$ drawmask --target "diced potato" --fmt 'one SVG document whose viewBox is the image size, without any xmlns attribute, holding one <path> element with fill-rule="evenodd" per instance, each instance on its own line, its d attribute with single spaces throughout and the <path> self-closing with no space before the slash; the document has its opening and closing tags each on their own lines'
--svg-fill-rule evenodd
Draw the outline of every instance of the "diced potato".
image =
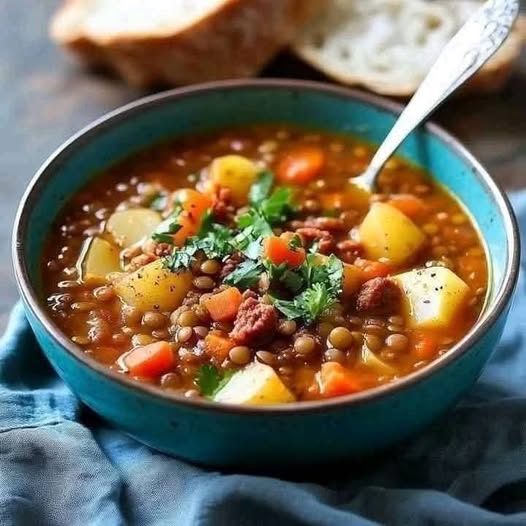
<svg viewBox="0 0 526 526">
<path fill-rule="evenodd" d="M 393 367 L 381 359 L 377 356 L 364 344 L 361 351 L 360 362 L 372 369 L 379 374 L 393 374 L 395 371 Z"/>
<path fill-rule="evenodd" d="M 257 178 L 258 168 L 252 161 L 242 156 L 236 155 L 228 155 L 214 159 L 210 167 L 210 179 L 213 185 L 224 187 L 230 189 L 233 201 L 236 206 L 243 206 L 247 204 L 250 188 Z"/>
<path fill-rule="evenodd" d="M 291 392 L 285 386 L 276 373 L 270 366 L 259 363 L 255 363 L 248 366 L 244 369 L 236 373 L 220 391 L 214 396 L 214 400 L 218 402 L 235 404 L 250 405 L 258 405 L 275 404 L 292 402 L 296 399 Z"/>
<path fill-rule="evenodd" d="M 385 258 L 395 265 L 403 263 L 410 259 L 421 246 L 425 239 L 425 235 L 407 216 L 391 205 L 384 203 L 374 203 L 359 228 L 360 241 L 365 249 L 367 258 L 375 260 Z"/>
<path fill-rule="evenodd" d="M 192 274 L 188 272 L 173 273 L 163 267 L 162 260 L 156 260 L 131 273 L 126 275 L 115 282 L 114 287 L 116 292 L 124 302 L 143 311 L 154 310 L 167 311 L 172 310 L 180 306 L 184 298 L 191 288 L 192 284 Z"/>
<path fill-rule="evenodd" d="M 107 241 L 100 238 L 97 237 L 86 240 L 77 263 L 77 269 L 80 279 L 85 281 L 90 280 L 104 280 L 108 274 L 121 271 L 119 249 Z"/>
<path fill-rule="evenodd" d="M 111 233 L 117 243 L 122 247 L 126 248 L 138 242 L 144 238 L 150 236 L 157 226 L 161 223 L 162 219 L 159 213 L 150 209 L 144 208 L 137 208 L 114 212 L 109 218 L 106 225 L 107 232 Z"/>
<path fill-rule="evenodd" d="M 412 270 L 394 277 L 404 292 L 404 300 L 406 315 L 411 326 L 421 328 L 440 328 L 447 327 L 458 313 L 465 303 L 470 290 L 469 286 L 453 272 L 447 268 L 438 266 L 416 270 Z"/>
</svg>

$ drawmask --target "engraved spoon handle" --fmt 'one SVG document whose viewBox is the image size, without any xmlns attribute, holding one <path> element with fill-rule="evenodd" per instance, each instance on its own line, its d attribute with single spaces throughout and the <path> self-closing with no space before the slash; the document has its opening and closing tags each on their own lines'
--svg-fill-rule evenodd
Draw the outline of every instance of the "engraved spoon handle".
<svg viewBox="0 0 526 526">
<path fill-rule="evenodd" d="M 506 39 L 519 12 L 519 0 L 488 0 L 474 13 L 445 47 L 414 95 L 377 151 L 365 172 L 350 181 L 370 190 L 374 189 L 376 177 L 383 166 L 407 136 L 451 94 L 485 64 L 488 59 L 497 51 Z"/>
</svg>

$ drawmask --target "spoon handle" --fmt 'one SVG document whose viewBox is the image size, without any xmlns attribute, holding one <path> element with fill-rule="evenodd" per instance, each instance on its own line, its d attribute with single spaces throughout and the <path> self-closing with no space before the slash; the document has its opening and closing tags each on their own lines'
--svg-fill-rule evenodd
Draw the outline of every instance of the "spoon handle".
<svg viewBox="0 0 526 526">
<path fill-rule="evenodd" d="M 378 172 L 407 136 L 455 90 L 474 74 L 500 47 L 508 35 L 519 11 L 519 0 L 488 0 L 468 20 L 445 47 L 414 95 L 377 151 L 365 173 L 355 180 L 360 184 L 372 189 Z"/>
</svg>

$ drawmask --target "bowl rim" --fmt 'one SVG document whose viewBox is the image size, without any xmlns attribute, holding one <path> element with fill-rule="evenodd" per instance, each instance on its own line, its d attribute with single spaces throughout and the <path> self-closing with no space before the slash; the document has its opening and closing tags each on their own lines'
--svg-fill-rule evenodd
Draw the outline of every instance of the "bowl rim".
<svg viewBox="0 0 526 526">
<path fill-rule="evenodd" d="M 190 399 L 178 394 L 162 390 L 156 386 L 136 381 L 93 360 L 66 336 L 49 316 L 40 302 L 37 293 L 31 284 L 24 256 L 24 240 L 29 224 L 29 211 L 39 195 L 39 190 L 53 178 L 53 174 L 69 156 L 73 155 L 101 131 L 119 124 L 130 116 L 159 105 L 201 95 L 213 91 L 229 91 L 241 89 L 266 89 L 312 91 L 341 98 L 343 102 L 347 100 L 355 100 L 397 116 L 402 111 L 403 105 L 386 98 L 357 90 L 321 82 L 303 80 L 266 78 L 262 79 L 240 79 L 212 82 L 174 89 L 143 97 L 107 113 L 86 126 L 69 138 L 48 157 L 30 181 L 20 201 L 15 218 L 12 239 L 12 256 L 16 283 L 26 306 L 34 317 L 57 344 L 85 367 L 145 396 L 152 396 L 162 401 L 189 408 L 236 415 L 273 415 L 314 413 L 354 407 L 376 402 L 383 398 L 407 389 L 431 376 L 466 354 L 488 331 L 498 319 L 509 303 L 516 284 L 519 266 L 520 241 L 516 219 L 506 194 L 475 157 L 455 138 L 438 125 L 428 122 L 422 128 L 440 141 L 457 156 L 463 159 L 492 198 L 505 225 L 508 245 L 504 282 L 496 297 L 469 332 L 445 354 L 420 369 L 392 382 L 354 394 L 327 399 L 260 406 L 249 406 L 222 404 L 204 399 Z"/>
</svg>

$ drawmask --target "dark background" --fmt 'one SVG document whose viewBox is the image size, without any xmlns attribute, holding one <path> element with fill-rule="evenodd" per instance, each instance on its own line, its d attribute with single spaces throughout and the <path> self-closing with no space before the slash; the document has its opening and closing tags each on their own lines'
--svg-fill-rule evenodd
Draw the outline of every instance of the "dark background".
<svg viewBox="0 0 526 526">
<path fill-rule="evenodd" d="M 47 36 L 49 17 L 60 2 L 55 0 L 0 0 L 0 266 L 0 331 L 4 328 L 10 308 L 17 298 L 10 258 L 10 241 L 13 219 L 17 204 L 28 182 L 39 166 L 68 136 L 104 113 L 140 96 L 145 93 L 127 87 L 116 80 L 87 72 L 52 43 Z M 526 168 L 526 54 L 524 54 L 508 87 L 500 94 L 459 99 L 448 102 L 433 119 L 463 141 L 495 177 L 509 190 L 525 186 Z M 267 76 L 298 77 L 322 79 L 320 75 L 285 55 L 281 55 L 263 72 Z"/>
</svg>

